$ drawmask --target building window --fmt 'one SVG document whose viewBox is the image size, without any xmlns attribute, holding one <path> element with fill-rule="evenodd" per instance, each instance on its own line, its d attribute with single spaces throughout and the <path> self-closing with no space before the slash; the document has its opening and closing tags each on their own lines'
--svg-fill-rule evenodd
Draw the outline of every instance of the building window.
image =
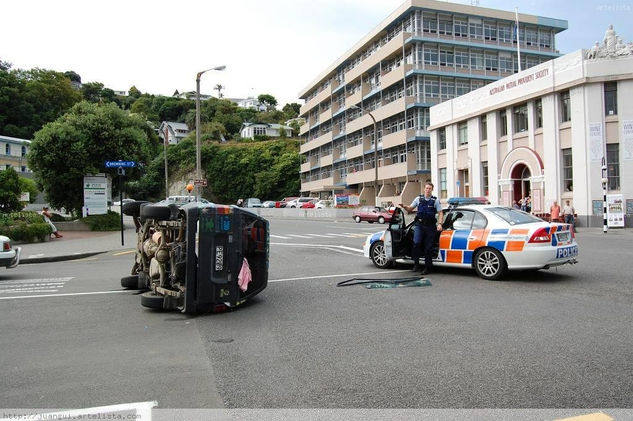
<svg viewBox="0 0 633 421">
<path fill-rule="evenodd" d="M 499 61 L 498 56 L 495 54 L 490 54 L 486 53 L 485 56 L 485 64 L 486 70 L 493 71 L 498 71 Z"/>
<path fill-rule="evenodd" d="M 487 197 L 489 194 L 488 170 L 488 163 L 489 162 L 485 161 L 481 163 L 482 179 L 482 189 L 483 195 Z"/>
<path fill-rule="evenodd" d="M 484 35 L 486 40 L 496 40 L 497 38 L 497 31 L 496 24 L 494 23 L 488 22 L 484 22 L 483 29 L 484 27 Z"/>
<path fill-rule="evenodd" d="M 441 79 L 440 86 L 440 97 L 445 100 L 454 98 L 455 96 L 455 88 L 454 83 L 452 79 Z"/>
<path fill-rule="evenodd" d="M 604 84 L 604 93 L 605 113 L 607 116 L 612 115 L 617 115 L 617 82 L 608 82 Z"/>
<path fill-rule="evenodd" d="M 469 56 L 467 51 L 465 51 L 455 50 L 454 56 L 455 60 L 455 65 L 457 68 L 461 68 L 466 69 L 469 67 Z"/>
<path fill-rule="evenodd" d="M 564 191 L 569 192 L 573 191 L 573 178 L 572 155 L 572 148 L 567 148 L 562 150 L 562 159 L 563 181 L 563 185 Z"/>
<path fill-rule="evenodd" d="M 439 175 L 440 181 L 439 179 L 440 198 L 443 199 L 447 198 L 447 169 L 445 168 L 440 168 L 439 171 Z"/>
<path fill-rule="evenodd" d="M 441 48 L 439 52 L 439 62 L 441 66 L 448 66 L 453 67 L 454 65 L 454 55 L 452 50 L 444 48 Z"/>
<path fill-rule="evenodd" d="M 536 119 L 536 128 L 542 128 L 543 121 L 542 114 L 542 101 L 539 97 L 539 99 L 535 101 L 535 106 L 536 116 L 535 121 Z"/>
<path fill-rule="evenodd" d="M 507 117 L 506 110 L 502 110 L 501 112 L 500 110 L 500 130 L 501 136 L 507 136 Z"/>
<path fill-rule="evenodd" d="M 481 23 L 475 22 L 470 22 L 470 37 L 473 39 L 482 39 L 483 27 Z"/>
<path fill-rule="evenodd" d="M 439 34 L 446 35 L 452 35 L 453 23 L 451 17 L 444 17 L 440 16 L 439 21 Z"/>
<path fill-rule="evenodd" d="M 511 43 L 513 38 L 512 35 L 512 30 L 510 26 L 508 25 L 499 25 L 498 30 L 498 34 L 499 40 L 500 42 Z"/>
<path fill-rule="evenodd" d="M 438 149 L 441 150 L 445 150 L 446 148 L 446 128 L 440 128 L 438 131 Z"/>
<path fill-rule="evenodd" d="M 11 146 L 8 142 L 5 147 L 5 154 L 7 155 L 11 155 Z"/>
<path fill-rule="evenodd" d="M 484 68 L 484 56 L 482 52 L 472 51 L 471 52 L 470 56 L 471 70 L 483 70 Z"/>
<path fill-rule="evenodd" d="M 458 146 L 467 145 L 468 143 L 468 139 L 467 122 L 463 122 L 458 124 Z"/>
<path fill-rule="evenodd" d="M 458 37 L 464 37 L 464 38 L 468 37 L 468 24 L 467 20 L 463 19 L 455 19 L 454 24 L 454 28 L 455 36 Z"/>
<path fill-rule="evenodd" d="M 608 188 L 610 190 L 619 190 L 620 188 L 619 148 L 619 144 L 606 144 L 607 154 L 607 166 Z"/>
<path fill-rule="evenodd" d="M 423 32 L 432 33 L 437 33 L 437 19 L 435 15 L 430 15 L 424 14 L 423 17 Z"/>
<path fill-rule="evenodd" d="M 457 80 L 455 84 L 456 92 L 455 90 L 455 95 L 458 96 L 464 95 L 470 91 L 470 84 L 468 80 Z"/>
<path fill-rule="evenodd" d="M 26 146 L 22 146 L 21 149 L 21 156 L 24 157 L 26 156 L 27 152 Z"/>
<path fill-rule="evenodd" d="M 527 108 L 527 104 L 524 104 L 514 107 L 514 133 L 520 133 L 528 130 L 528 121 Z"/>
<path fill-rule="evenodd" d="M 571 112 L 570 91 L 565 91 L 560 93 L 561 120 L 561 122 L 566 122 L 571 120 Z"/>
<path fill-rule="evenodd" d="M 435 79 L 431 79 L 425 78 L 424 84 L 426 85 L 424 86 L 425 92 L 425 96 L 428 98 L 438 98 L 439 96 L 439 80 Z"/>
<path fill-rule="evenodd" d="M 424 48 L 424 64 L 427 65 L 431 65 L 435 66 L 438 65 L 438 51 L 436 46 L 432 45 L 425 45 Z"/>
<path fill-rule="evenodd" d="M 487 140 L 487 117 L 488 116 L 484 115 L 480 117 L 481 136 L 481 140 L 483 141 Z"/>
<path fill-rule="evenodd" d="M 501 72 L 512 73 L 514 70 L 514 66 L 512 58 L 510 55 L 506 55 L 502 54 L 499 57 L 499 67 L 501 71 Z"/>
</svg>

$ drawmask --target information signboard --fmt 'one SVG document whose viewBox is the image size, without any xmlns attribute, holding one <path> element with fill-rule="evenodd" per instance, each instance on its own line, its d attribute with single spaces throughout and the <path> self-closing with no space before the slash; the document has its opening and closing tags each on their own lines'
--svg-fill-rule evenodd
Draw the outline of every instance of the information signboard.
<svg viewBox="0 0 633 421">
<path fill-rule="evenodd" d="M 624 202 L 622 194 L 607 194 L 607 227 L 624 227 Z"/>
<path fill-rule="evenodd" d="M 83 186 L 84 196 L 84 203 L 83 212 L 84 216 L 91 215 L 106 214 L 108 202 L 110 199 L 111 189 L 109 185 L 109 180 L 105 174 L 99 174 L 92 176 L 84 176 Z"/>
</svg>

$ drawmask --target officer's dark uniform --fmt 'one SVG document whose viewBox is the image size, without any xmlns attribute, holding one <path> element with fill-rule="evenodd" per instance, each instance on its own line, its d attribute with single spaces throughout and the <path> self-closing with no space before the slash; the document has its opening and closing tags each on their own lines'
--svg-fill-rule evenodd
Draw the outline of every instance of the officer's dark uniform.
<svg viewBox="0 0 633 421">
<path fill-rule="evenodd" d="M 425 259 L 425 268 L 424 272 L 427 273 L 431 271 L 433 265 L 432 260 L 433 259 L 432 252 L 437 230 L 437 226 L 436 213 L 437 215 L 436 203 L 437 197 L 431 196 L 428 200 L 421 194 L 418 199 L 417 215 L 415 219 L 414 240 L 412 255 L 413 260 L 416 266 L 418 265 L 421 249 L 423 251 Z"/>
</svg>

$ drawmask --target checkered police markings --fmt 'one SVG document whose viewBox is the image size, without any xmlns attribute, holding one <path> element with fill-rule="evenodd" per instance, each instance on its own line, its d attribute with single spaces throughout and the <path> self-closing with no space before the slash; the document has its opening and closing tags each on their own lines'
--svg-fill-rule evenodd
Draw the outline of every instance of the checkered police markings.
<svg viewBox="0 0 633 421">
<path fill-rule="evenodd" d="M 0 282 L 0 294 L 25 293 L 47 293 L 56 292 L 63 288 L 66 282 L 74 278 L 72 277 L 60 277 L 58 278 L 40 278 L 30 279 L 12 280 Z"/>
</svg>

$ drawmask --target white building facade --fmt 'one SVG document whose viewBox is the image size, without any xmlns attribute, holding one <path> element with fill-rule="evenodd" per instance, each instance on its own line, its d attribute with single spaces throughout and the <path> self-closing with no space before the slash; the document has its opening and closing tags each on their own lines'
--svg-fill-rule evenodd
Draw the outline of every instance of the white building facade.
<svg viewBox="0 0 633 421">
<path fill-rule="evenodd" d="M 520 72 L 462 96 L 432 107 L 430 113 L 432 176 L 438 194 L 442 199 L 455 196 L 486 196 L 491 203 L 509 206 L 527 196 L 531 196 L 533 213 L 543 215 L 548 213 L 554 200 L 563 205 L 568 199 L 577 213 L 579 226 L 602 226 L 603 166 L 606 166 L 607 194 L 621 194 L 631 208 L 633 201 L 633 44 L 624 45 L 609 29 L 602 45 L 597 45 L 590 50 L 580 50 Z"/>
</svg>

